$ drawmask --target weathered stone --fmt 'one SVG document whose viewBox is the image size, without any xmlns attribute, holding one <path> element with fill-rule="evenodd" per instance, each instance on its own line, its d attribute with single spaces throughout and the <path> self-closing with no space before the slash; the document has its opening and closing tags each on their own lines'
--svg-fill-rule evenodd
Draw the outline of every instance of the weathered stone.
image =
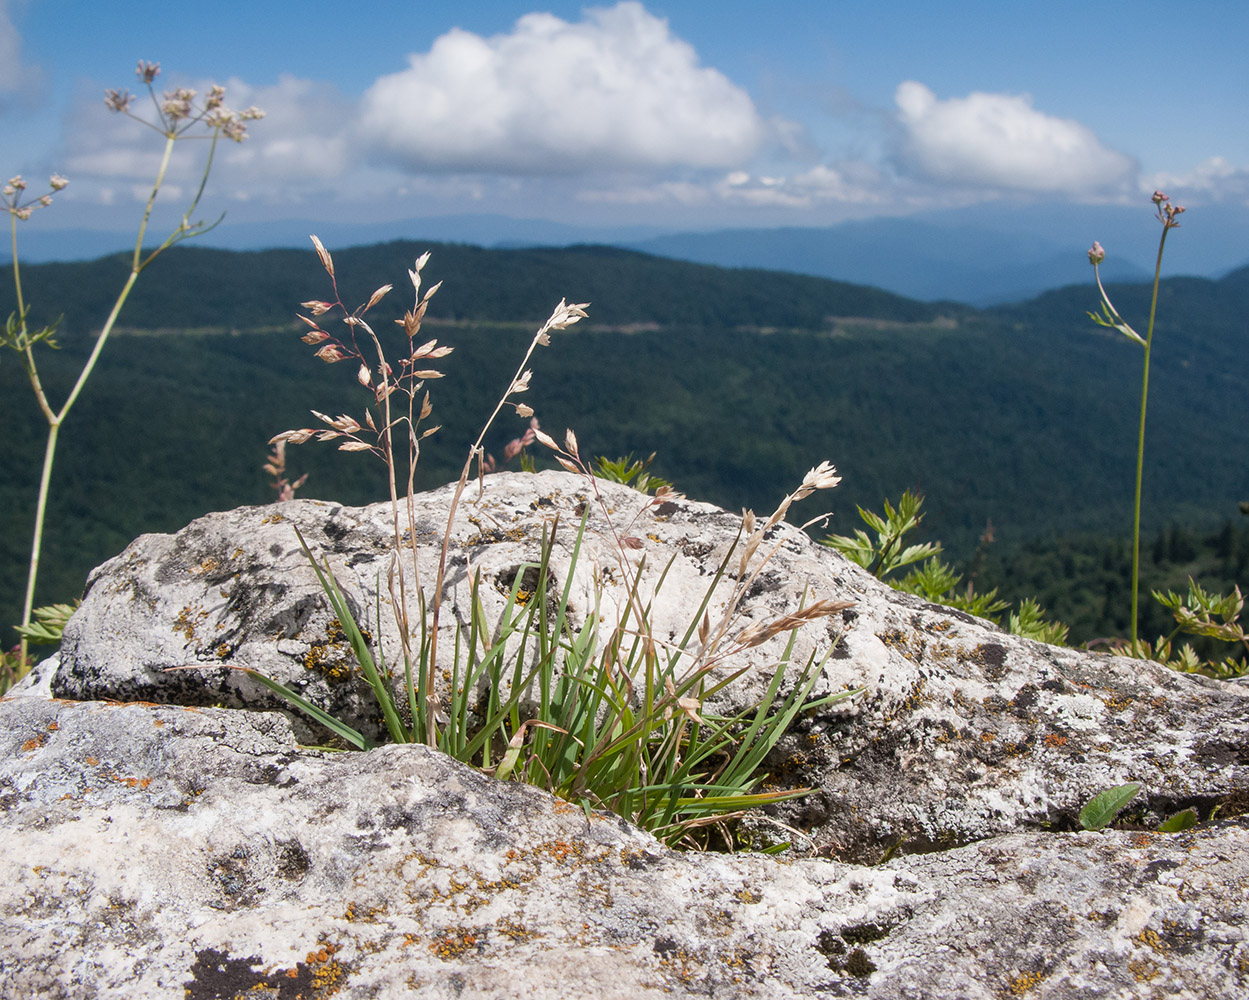
<svg viewBox="0 0 1249 1000">
<path fill-rule="evenodd" d="M 863 687 L 865 694 L 803 720 L 773 757 L 774 781 L 813 786 L 816 792 L 777 811 L 789 829 L 777 835 L 808 852 L 870 864 L 889 853 L 945 848 L 1020 830 L 1073 830 L 1079 809 L 1096 791 L 1134 779 L 1145 786 L 1132 814 L 1145 826 L 1191 804 L 1203 817 L 1244 810 L 1249 793 L 1249 687 L 1171 672 L 1155 664 L 1048 646 L 1007 634 L 990 623 L 895 592 L 796 529 L 780 524 L 757 556 L 778 547 L 747 595 L 738 626 L 773 620 L 816 598 L 855 600 L 856 607 L 799 631 L 795 660 L 833 649 L 815 693 Z M 61 697 L 285 709 L 285 703 L 225 663 L 255 667 L 372 735 L 380 734 L 376 710 L 293 530 L 297 524 L 315 553 L 327 559 L 393 667 L 399 637 L 387 608 L 391 518 L 388 504 L 354 509 L 309 500 L 202 517 L 174 536 L 145 536 L 92 575 L 83 607 L 68 626 L 53 690 Z M 472 486 L 453 523 L 439 664 L 449 670 L 455 624 L 465 622 L 470 579 L 479 574 L 487 618 L 494 621 L 517 574 L 537 559 L 543 531 L 561 517 L 551 567 L 554 589 L 563 588 L 581 511 L 589 504 L 588 529 L 572 581 L 571 616 L 576 627 L 595 606 L 609 622 L 624 605 L 626 584 L 608 525 L 582 478 L 554 472 L 489 476 L 481 499 Z M 658 506 L 626 487 L 600 484 L 618 531 L 637 540 L 644 602 L 666 572 L 650 615 L 656 637 L 678 641 L 740 532 L 740 517 L 687 499 Z M 452 490 L 446 488 L 418 496 L 414 521 L 421 580 L 428 602 Z M 783 636 L 739 655 L 753 669 L 720 697 L 719 707 L 746 706 L 761 693 L 784 642 Z M 734 582 L 722 579 L 712 599 L 712 619 Z M 297 715 L 292 717 L 301 740 L 319 738 Z M 767 821 L 753 824 L 757 838 L 773 836 Z M 164 672 L 191 663 L 196 670 Z"/>
<path fill-rule="evenodd" d="M 26 699 L 0 700 L 0 995 L 55 1000 L 201 1000 L 229 997 L 381 998 L 409 996 L 595 1000 L 709 996 L 720 998 L 868 997 L 883 1000 L 926 998 L 1228 998 L 1249 993 L 1249 818 L 1222 820 L 1185 832 L 1021 833 L 869 868 L 820 859 L 788 862 L 766 856 L 677 854 L 610 814 L 590 815 L 528 786 L 494 781 L 423 747 L 391 746 L 360 754 L 301 750 L 282 715 L 224 709 Z"/>
</svg>

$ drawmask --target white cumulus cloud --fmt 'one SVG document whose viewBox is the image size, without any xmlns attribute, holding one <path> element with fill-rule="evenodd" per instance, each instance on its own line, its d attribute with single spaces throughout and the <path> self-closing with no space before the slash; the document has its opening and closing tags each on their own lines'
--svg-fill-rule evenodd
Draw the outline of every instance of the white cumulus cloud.
<svg viewBox="0 0 1249 1000">
<path fill-rule="evenodd" d="M 1235 166 L 1221 156 L 1215 156 L 1199 164 L 1187 172 L 1161 172 L 1148 177 L 1141 190 L 1151 191 L 1161 189 L 1179 198 L 1195 196 L 1205 201 L 1216 202 L 1242 202 L 1249 205 L 1249 169 Z"/>
<path fill-rule="evenodd" d="M 1077 196 L 1116 192 L 1133 185 L 1138 166 L 1132 158 L 1104 146 L 1092 131 L 1077 121 L 1050 116 L 1034 108 L 1030 97 L 974 92 L 966 97 L 939 100 L 929 88 L 916 81 L 904 81 L 897 89 L 895 98 L 903 131 L 902 164 L 906 169 L 941 182 L 966 187 L 983 186 L 1020 192 L 1059 193 Z"/>
<path fill-rule="evenodd" d="M 702 66 L 694 48 L 671 33 L 667 23 L 631 0 L 606 9 L 587 9 L 583 20 L 573 24 L 546 13 L 531 13 L 517 21 L 511 33 L 486 38 L 457 28 L 437 38 L 428 52 L 410 55 L 406 70 L 379 78 L 363 96 L 360 128 L 370 146 L 386 159 L 412 171 L 462 171 L 523 174 L 575 171 L 590 168 L 672 167 L 721 168 L 735 166 L 761 146 L 767 129 L 748 94 L 715 69 Z"/>
</svg>

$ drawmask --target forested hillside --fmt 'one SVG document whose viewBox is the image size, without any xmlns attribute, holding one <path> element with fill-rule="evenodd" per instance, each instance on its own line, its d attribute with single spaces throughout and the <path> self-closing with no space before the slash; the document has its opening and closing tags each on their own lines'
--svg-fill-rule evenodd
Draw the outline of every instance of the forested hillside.
<svg viewBox="0 0 1249 1000">
<path fill-rule="evenodd" d="M 590 318 L 536 354 L 530 402 L 547 430 L 575 427 L 585 453 L 658 455 L 654 468 L 692 496 L 734 507 L 767 508 L 821 459 L 833 460 L 846 479 L 829 498 L 842 533 L 856 525 L 855 504 L 878 508 L 883 497 L 918 488 L 928 496 L 926 531 L 964 559 L 991 520 L 999 553 L 1082 531 L 1127 536 L 1129 522 L 1141 356 L 1134 344 L 1094 327 L 1084 314 L 1097 303 L 1090 288 L 1063 289 L 1021 306 L 989 311 L 907 300 L 870 288 L 786 274 L 702 267 L 602 247 L 506 251 L 440 245 L 425 271 L 427 281 L 446 280 L 432 304 L 427 332 L 457 349 L 441 363 L 448 377 L 430 384 L 440 432 L 427 442 L 418 487 L 435 486 L 457 474 L 467 446 L 510 378 L 535 328 L 560 298 L 591 302 Z M 78 592 L 87 571 L 143 531 L 172 531 L 203 512 L 270 500 L 261 466 L 272 434 L 309 423 L 308 409 L 361 416 L 366 399 L 347 368 L 316 361 L 292 319 L 300 301 L 332 297 L 327 278 L 311 251 L 246 253 L 179 248 L 144 274 L 88 388 L 65 427 L 55 472 L 40 602 L 64 599 Z M 1189 279 L 1164 282 L 1152 380 L 1145 513 L 1151 532 L 1175 522 L 1193 531 L 1215 531 L 1249 495 L 1248 269 L 1217 282 Z M 0 397 L 6 432 L 1 442 L 0 621 L 17 620 L 44 428 L 15 356 L 0 357 Z M 124 275 L 123 258 L 84 264 L 48 264 L 23 271 L 33 321 L 64 315 L 63 350 L 42 352 L 43 373 L 58 399 L 73 377 Z M 390 244 L 335 252 L 340 292 L 354 306 L 384 282 L 396 287 L 376 313 L 380 330 L 411 303 L 406 271 L 423 246 Z M 384 496 L 380 462 L 312 444 L 289 449 L 292 474 L 311 473 L 302 494 L 357 504 Z M 1130 320 L 1140 317 L 1147 290 L 1122 287 L 1110 292 Z M 495 455 L 525 424 L 512 417 L 489 444 Z"/>
</svg>

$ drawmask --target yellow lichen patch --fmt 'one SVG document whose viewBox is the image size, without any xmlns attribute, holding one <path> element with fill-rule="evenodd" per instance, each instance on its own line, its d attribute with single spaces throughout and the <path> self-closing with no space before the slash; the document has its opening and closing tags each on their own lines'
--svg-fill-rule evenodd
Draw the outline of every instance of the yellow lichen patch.
<svg viewBox="0 0 1249 1000">
<path fill-rule="evenodd" d="M 996 738 L 996 734 L 989 731 L 985 731 L 980 734 L 980 742 L 988 743 L 994 741 Z"/>
<path fill-rule="evenodd" d="M 279 523 L 285 520 L 284 515 L 275 513 L 265 518 L 261 521 L 261 524 Z"/>
<path fill-rule="evenodd" d="M 213 572 L 220 568 L 220 563 L 212 557 L 207 557 L 198 566 L 194 567 L 190 570 L 191 575 L 199 575 Z"/>
<path fill-rule="evenodd" d="M 1022 996 L 1045 979 L 1044 973 L 1036 972 L 1026 972 L 1013 978 L 1008 985 L 1010 993 L 1015 996 Z"/>
<path fill-rule="evenodd" d="M 1113 696 L 1102 699 L 1104 704 L 1113 711 L 1121 711 L 1132 705 L 1134 699 L 1130 696 L 1125 695 L 1121 696 Z"/>
<path fill-rule="evenodd" d="M 763 895 L 748 888 L 742 888 L 734 894 L 735 898 L 746 904 L 755 904 L 762 901 Z"/>
<path fill-rule="evenodd" d="M 1132 940 L 1155 951 L 1161 951 L 1166 949 L 1166 946 L 1157 932 L 1147 927 L 1141 930 Z"/>
<path fill-rule="evenodd" d="M 504 917 L 495 922 L 495 929 L 501 934 L 518 943 L 543 936 L 538 932 L 530 930 L 520 923 L 509 918 Z"/>
<path fill-rule="evenodd" d="M 173 630 L 182 634 L 188 641 L 195 640 L 195 630 L 200 621 L 208 616 L 208 612 L 203 610 L 194 613 L 190 606 L 186 606 L 180 612 L 174 623 Z"/>
<path fill-rule="evenodd" d="M 354 654 L 340 622 L 335 617 L 326 627 L 326 640 L 312 644 L 302 661 L 305 669 L 321 674 L 331 684 L 338 684 L 349 680 L 353 677 Z M 371 644 L 372 638 L 368 631 L 361 629 L 361 634 L 367 644 Z"/>
<path fill-rule="evenodd" d="M 1128 962 L 1128 966 L 1129 970 L 1133 975 L 1137 982 L 1145 983 L 1151 981 L 1159 975 L 1160 971 L 1154 962 L 1147 960 L 1132 960 Z"/>
</svg>

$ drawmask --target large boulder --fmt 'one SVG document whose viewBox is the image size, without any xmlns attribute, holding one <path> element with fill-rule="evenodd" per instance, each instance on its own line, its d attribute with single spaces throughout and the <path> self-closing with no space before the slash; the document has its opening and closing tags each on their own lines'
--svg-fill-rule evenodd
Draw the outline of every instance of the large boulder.
<svg viewBox="0 0 1249 1000">
<path fill-rule="evenodd" d="M 285 718 L 271 712 L 26 698 L 0 700 L 0 996 L 50 1000 L 198 1000 L 260 997 L 365 999 L 396 997 L 604 1000 L 670 997 L 763 998 L 868 997 L 880 1000 L 1038 998 L 1231 998 L 1249 993 L 1249 818 L 1224 819 L 1175 836 L 1126 831 L 1070 834 L 1017 833 L 938 853 L 896 858 L 878 867 L 753 855 L 679 854 L 610 814 L 589 815 L 529 786 L 495 781 L 422 746 L 388 746 L 362 754 L 301 750 Z"/>
<path fill-rule="evenodd" d="M 1249 687 L 1170 671 L 1152 663 L 1049 646 L 1007 634 L 991 623 L 896 592 L 794 527 L 780 523 L 749 561 L 753 579 L 734 628 L 775 620 L 816 599 L 855 601 L 854 607 L 799 630 L 794 656 L 799 663 L 832 649 L 814 694 L 861 688 L 864 694 L 802 720 L 773 756 L 774 782 L 815 787 L 816 793 L 777 811 L 776 839 L 792 840 L 808 853 L 871 864 L 889 853 L 948 847 L 1019 830 L 1074 830 L 1081 805 L 1101 789 L 1132 780 L 1144 785 L 1134 813 L 1144 826 L 1191 805 L 1204 817 L 1243 809 L 1249 785 Z M 447 487 L 415 498 L 415 571 L 411 546 L 392 564 L 393 517 L 388 503 L 357 509 L 312 500 L 206 515 L 174 535 L 145 535 L 90 576 L 83 605 L 68 626 L 52 689 L 59 698 L 129 700 L 287 711 L 305 743 L 325 740 L 282 700 L 230 665 L 257 668 L 365 732 L 381 735 L 377 709 L 295 531 L 297 527 L 318 559 L 327 560 L 390 665 L 401 663 L 388 579 L 403 574 L 411 607 L 419 584 L 429 603 L 454 489 Z M 482 495 L 474 484 L 451 521 L 439 672 L 450 677 L 455 628 L 465 622 L 473 578 L 489 621 L 497 616 L 516 577 L 537 560 L 543 535 L 560 518 L 549 569 L 557 593 L 572 575 L 570 617 L 577 628 L 594 609 L 609 619 L 622 613 L 630 584 L 620 565 L 619 535 L 635 540 L 627 552 L 657 639 L 679 640 L 726 558 L 729 570 L 714 588 L 710 618 L 728 601 L 739 565 L 742 517 L 685 498 L 661 503 L 620 485 L 598 484 L 609 521 L 585 480 L 568 472 L 487 476 Z M 720 699 L 720 707 L 743 707 L 761 694 L 786 641 L 784 635 L 740 653 L 723 668 L 751 667 Z M 589 519 L 576 566 L 568 569 L 583 512 Z M 770 837 L 767 821 L 753 825 L 756 841 Z M 406 547 L 413 543 L 405 512 L 400 518 Z"/>
</svg>

